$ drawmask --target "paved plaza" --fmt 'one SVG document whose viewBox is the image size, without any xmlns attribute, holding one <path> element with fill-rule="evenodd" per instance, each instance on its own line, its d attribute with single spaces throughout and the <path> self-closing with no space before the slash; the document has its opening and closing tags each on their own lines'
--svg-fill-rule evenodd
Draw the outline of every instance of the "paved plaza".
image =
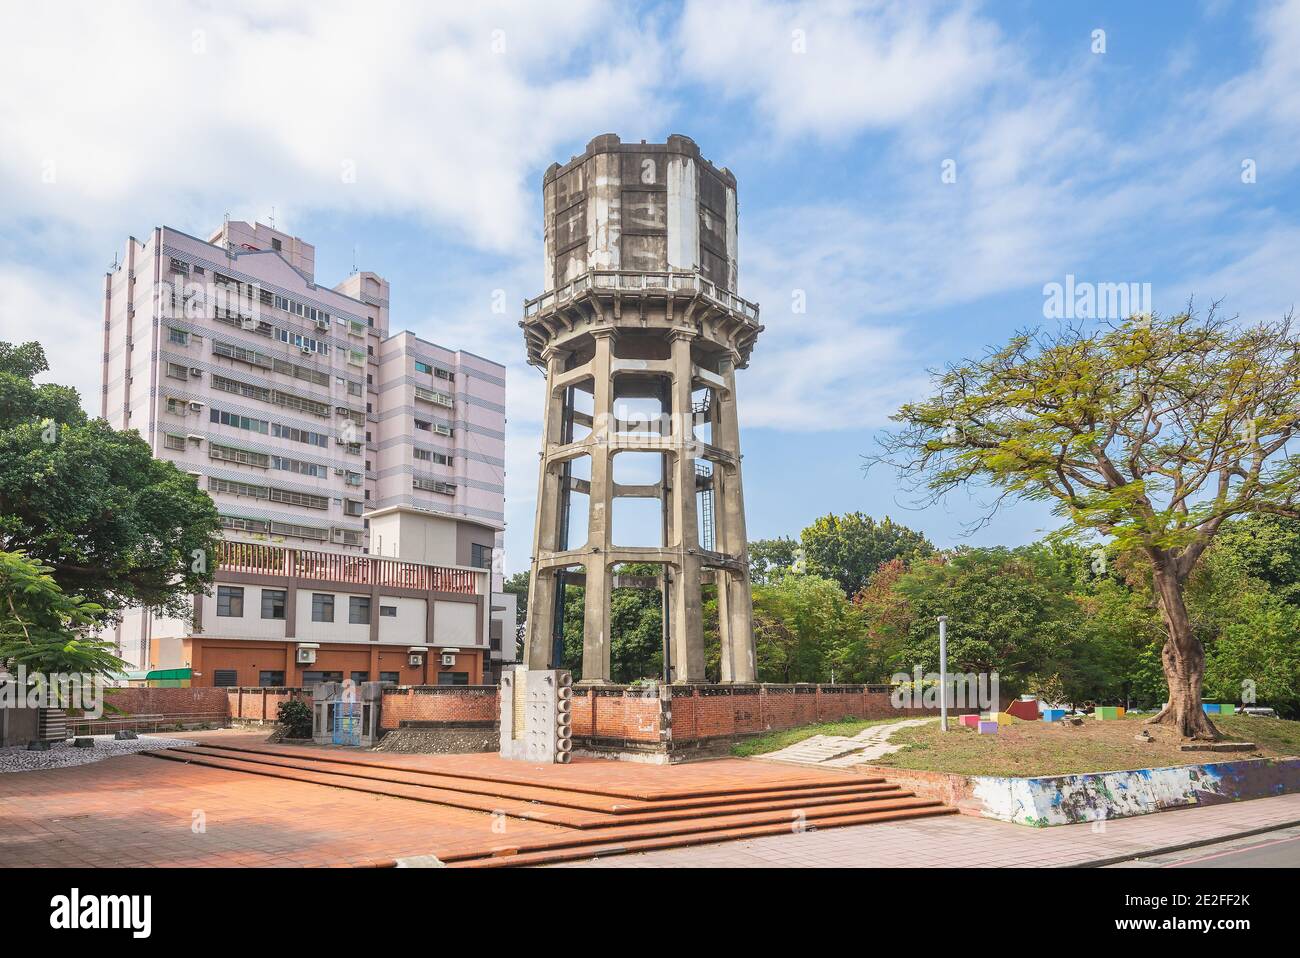
<svg viewBox="0 0 1300 958">
<path fill-rule="evenodd" d="M 493 756 L 379 756 L 325 752 L 320 770 L 305 771 L 297 758 L 260 754 L 258 758 L 283 764 L 244 768 L 236 759 L 211 759 L 227 767 L 138 755 L 116 757 L 87 766 L 0 775 L 0 864 L 7 866 L 386 866 L 405 858 L 483 854 L 483 850 L 564 845 L 583 829 L 606 830 L 605 816 L 615 815 L 625 829 L 694 828 L 692 802 L 707 815 L 737 815 L 734 809 L 706 812 L 723 791 L 730 801 L 758 801 L 734 792 L 801 786 L 819 791 L 868 780 L 858 773 L 804 769 L 733 760 L 664 768 L 600 761 L 502 771 Z M 734 831 L 695 836 L 691 847 L 595 858 L 583 855 L 572 864 L 605 867 L 787 867 L 1068 866 L 1116 861 L 1165 849 L 1300 823 L 1300 794 L 1107 822 L 1039 829 L 957 815 L 819 827 L 814 815 L 776 827 L 771 835 L 727 841 Z M 259 746 L 263 737 L 228 733 L 195 733 L 212 741 Z M 788 803 L 761 798 L 785 817 Z M 473 777 L 487 770 L 494 777 L 485 785 Z M 437 778 L 441 786 L 418 784 L 421 776 Z M 759 817 L 751 804 L 746 822 Z M 480 800 L 489 794 L 501 807 Z"/>
</svg>

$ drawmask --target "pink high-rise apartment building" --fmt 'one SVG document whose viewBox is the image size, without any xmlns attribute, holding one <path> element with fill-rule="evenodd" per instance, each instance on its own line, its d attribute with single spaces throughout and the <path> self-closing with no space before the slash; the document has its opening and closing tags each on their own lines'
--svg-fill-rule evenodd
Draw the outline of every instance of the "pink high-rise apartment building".
<svg viewBox="0 0 1300 958">
<path fill-rule="evenodd" d="M 307 684 L 340 676 L 414 682 L 478 682 L 495 674 L 491 660 L 513 659 L 513 608 L 503 608 L 499 560 L 504 524 L 505 369 L 501 364 L 389 329 L 389 283 L 372 272 L 355 272 L 334 287 L 316 285 L 313 245 L 264 224 L 228 221 L 206 240 L 163 226 L 127 243 L 123 263 L 105 278 L 102 415 L 117 429 L 136 429 L 157 455 L 191 474 L 216 503 L 226 533 L 213 596 L 196 596 L 193 620 L 168 620 L 136 611 L 113 631 L 124 658 L 141 670 L 190 669 L 194 685 Z"/>
</svg>

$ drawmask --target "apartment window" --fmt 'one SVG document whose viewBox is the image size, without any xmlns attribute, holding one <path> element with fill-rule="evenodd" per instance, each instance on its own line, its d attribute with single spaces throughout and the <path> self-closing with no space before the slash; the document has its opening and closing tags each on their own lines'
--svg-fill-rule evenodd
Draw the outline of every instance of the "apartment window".
<svg viewBox="0 0 1300 958">
<path fill-rule="evenodd" d="M 304 671 L 302 674 L 302 686 L 305 688 L 311 688 L 318 684 L 325 682 L 342 682 L 342 671 Z"/>
<path fill-rule="evenodd" d="M 379 674 L 379 681 L 382 683 L 396 685 L 400 684 L 400 672 L 382 671 Z"/>
<path fill-rule="evenodd" d="M 439 672 L 437 678 L 437 685 L 442 686 L 461 686 L 468 685 L 469 674 L 466 672 Z"/>
<path fill-rule="evenodd" d="M 268 455 L 212 443 L 209 443 L 209 457 L 213 459 L 249 465 L 265 469 L 270 463 L 271 459 Z"/>
<path fill-rule="evenodd" d="M 415 361 L 415 368 L 417 372 L 419 372 L 432 375 L 434 371 L 432 365 L 419 361 Z"/>
<path fill-rule="evenodd" d="M 414 422 L 415 428 L 419 430 L 426 431 L 431 430 L 431 423 L 429 422 L 416 419 Z"/>
<path fill-rule="evenodd" d="M 223 528 L 239 531 L 258 533 L 267 533 L 270 524 L 265 520 L 250 519 L 239 517 L 220 515 L 219 519 Z"/>
<path fill-rule="evenodd" d="M 329 437 L 324 434 L 278 424 L 272 424 L 272 435 L 276 437 L 320 447 L 327 447 L 329 443 Z"/>
<path fill-rule="evenodd" d="M 261 596 L 261 619 L 284 619 L 286 614 L 286 600 L 287 594 L 286 590 L 270 589 L 262 589 Z"/>
<path fill-rule="evenodd" d="M 352 671 L 349 676 L 353 682 L 358 685 L 369 680 L 369 671 Z"/>
<path fill-rule="evenodd" d="M 380 605 L 380 617 L 397 617 L 397 607 L 393 606 L 386 606 Z"/>
<path fill-rule="evenodd" d="M 454 496 L 456 492 L 456 485 L 438 480 L 420 477 L 413 477 L 412 484 L 413 488 L 419 490 L 435 492 L 440 494 Z"/>
<path fill-rule="evenodd" d="M 217 615 L 221 617 L 243 617 L 244 592 L 244 587 L 218 586 L 217 605 Z"/>
<path fill-rule="evenodd" d="M 167 362 L 166 373 L 167 377 L 183 380 L 188 380 L 188 368 L 182 364 Z"/>
<path fill-rule="evenodd" d="M 490 569 L 492 565 L 492 547 L 475 543 L 471 545 L 471 560 L 470 565 L 477 568 Z"/>
<path fill-rule="evenodd" d="M 281 688 L 285 686 L 285 673 L 282 671 L 259 671 L 259 687 Z"/>
<path fill-rule="evenodd" d="M 335 597 L 331 594 L 314 593 L 312 597 L 312 622 L 334 622 L 334 601 Z"/>
<path fill-rule="evenodd" d="M 238 674 L 237 670 L 231 669 L 216 669 L 213 674 L 214 676 L 213 682 L 215 687 L 222 687 L 226 688 L 238 686 Z"/>
<path fill-rule="evenodd" d="M 370 597 L 363 597 L 353 596 L 349 598 L 349 624 L 370 624 Z"/>
<path fill-rule="evenodd" d="M 186 450 L 186 439 L 183 435 L 169 434 L 165 434 L 164 439 L 164 447 L 171 450 L 182 451 Z"/>
<path fill-rule="evenodd" d="M 168 338 L 170 343 L 178 344 L 183 346 L 187 346 L 189 342 L 189 333 L 183 330 L 173 328 L 169 328 Z"/>
<path fill-rule="evenodd" d="M 318 478 L 326 477 L 328 470 L 326 466 L 285 457 L 273 456 L 270 460 L 272 468 Z"/>
<path fill-rule="evenodd" d="M 324 541 L 329 540 L 329 530 L 313 527 L 276 521 L 271 521 L 269 530 L 274 534 Z"/>
<path fill-rule="evenodd" d="M 272 238 L 272 247 L 274 251 L 282 251 L 282 241 L 278 238 Z"/>
<path fill-rule="evenodd" d="M 210 409 L 210 422 L 264 434 L 268 433 L 270 424 L 266 421 L 223 411 Z"/>
</svg>

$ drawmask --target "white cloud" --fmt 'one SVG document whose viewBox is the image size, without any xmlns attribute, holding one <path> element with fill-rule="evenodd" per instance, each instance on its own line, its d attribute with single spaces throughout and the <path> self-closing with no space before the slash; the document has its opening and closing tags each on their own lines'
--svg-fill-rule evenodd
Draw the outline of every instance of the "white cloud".
<svg viewBox="0 0 1300 958">
<path fill-rule="evenodd" d="M 174 223 L 178 205 L 201 209 L 204 226 L 218 210 L 248 208 L 263 217 L 274 202 L 287 222 L 295 209 L 424 215 L 428 221 L 457 231 L 467 243 L 496 250 L 533 252 L 536 185 L 525 176 L 550 160 L 561 142 L 605 128 L 615 116 L 655 117 L 652 77 L 658 74 L 658 45 L 619 22 L 616 9 L 578 0 L 561 17 L 537 4 L 267 3 L 176 3 L 157 8 L 99 3 L 29 5 L 21 28 L 0 35 L 0 86 L 20 93 L 0 105 L 0 172 L 8 186 L 0 195 L 10 215 L 54 216 L 85 223 L 111 222 L 119 233 L 131 223 L 164 215 Z M 626 45 L 609 42 L 608 35 L 627 37 Z"/>
<path fill-rule="evenodd" d="M 805 133 L 834 136 L 869 128 L 888 128 L 911 122 L 919 113 L 951 110 L 976 95 L 998 70 L 1002 43 L 997 27 L 964 5 L 940 14 L 928 3 L 839 2 L 782 4 L 769 0 L 694 0 L 688 3 L 678 31 L 682 66 L 691 76 L 728 97 L 752 99 L 758 112 L 785 137 Z"/>
<path fill-rule="evenodd" d="M 100 413 L 102 345 L 102 293 L 97 299 L 93 274 L 82 284 L 57 283 L 43 271 L 13 263 L 0 263 L 0 341 L 14 343 L 39 340 L 45 348 L 51 371 L 38 379 L 76 387 L 81 395 L 83 405 L 92 416 Z"/>
</svg>

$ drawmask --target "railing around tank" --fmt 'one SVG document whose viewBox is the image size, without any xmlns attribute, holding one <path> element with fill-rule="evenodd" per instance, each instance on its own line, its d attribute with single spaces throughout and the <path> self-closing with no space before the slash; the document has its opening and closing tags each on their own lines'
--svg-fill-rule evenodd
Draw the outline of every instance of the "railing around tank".
<svg viewBox="0 0 1300 958">
<path fill-rule="evenodd" d="M 563 286 L 524 302 L 524 314 L 526 318 L 548 311 L 589 289 L 604 289 L 634 291 L 683 291 L 698 290 L 703 296 L 756 322 L 759 315 L 759 306 L 719 287 L 696 271 L 662 271 L 590 270 Z"/>
<path fill-rule="evenodd" d="M 353 584 L 376 585 L 425 591 L 476 594 L 485 592 L 487 570 L 427 565 L 383 558 L 277 547 L 255 543 L 224 541 L 218 545 L 218 568 L 224 571 L 270 575 Z"/>
</svg>

